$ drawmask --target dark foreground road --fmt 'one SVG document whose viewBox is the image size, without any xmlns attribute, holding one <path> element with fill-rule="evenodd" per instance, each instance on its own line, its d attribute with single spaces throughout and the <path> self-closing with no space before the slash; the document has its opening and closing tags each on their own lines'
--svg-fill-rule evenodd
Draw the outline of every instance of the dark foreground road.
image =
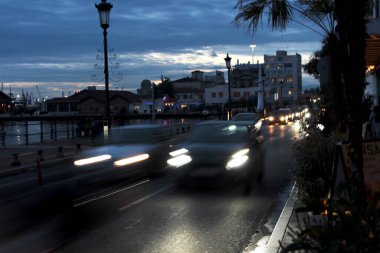
<svg viewBox="0 0 380 253">
<path fill-rule="evenodd" d="M 299 136 L 295 123 L 287 126 L 263 126 L 263 134 L 265 138 L 265 173 L 262 181 L 256 183 L 250 195 L 244 196 L 242 186 L 232 184 L 204 183 L 193 184 L 183 189 L 178 189 L 173 173 L 153 180 L 143 178 L 113 190 L 97 194 L 74 202 L 74 207 L 70 209 L 60 209 L 40 219 L 29 220 L 27 228 L 19 230 L 15 237 L 11 236 L 0 241 L 0 252 L 160 252 L 242 252 L 253 246 L 258 234 L 262 236 L 269 234 L 268 221 L 275 216 L 276 206 L 279 202 L 279 194 L 288 184 L 292 167 L 291 144 Z M 8 221 L 5 225 L 12 226 L 12 221 Z M 40 208 L 46 208 L 45 204 Z"/>
</svg>

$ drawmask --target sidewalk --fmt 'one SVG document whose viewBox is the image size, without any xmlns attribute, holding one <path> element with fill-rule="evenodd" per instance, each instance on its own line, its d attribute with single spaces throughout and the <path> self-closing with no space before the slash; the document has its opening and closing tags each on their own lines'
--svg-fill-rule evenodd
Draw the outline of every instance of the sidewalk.
<svg viewBox="0 0 380 253">
<path fill-rule="evenodd" d="M 297 238 L 297 233 L 300 229 L 300 225 L 299 220 L 295 211 L 295 208 L 297 204 L 295 197 L 296 197 L 296 184 L 294 184 L 284 207 L 274 229 L 266 246 L 265 253 L 277 253 L 281 252 L 281 249 L 292 243 L 294 238 Z"/>
<path fill-rule="evenodd" d="M 0 166 L 0 177 L 2 177 L 16 174 L 35 169 L 37 163 L 37 159 L 41 159 L 41 166 L 53 166 L 53 165 L 69 159 L 83 150 L 92 146 L 93 142 L 90 137 L 79 137 L 81 138 L 50 140 L 43 143 L 32 143 L 28 146 L 22 145 L 18 145 L 0 146 L 1 159 Z M 38 155 L 40 151 L 41 156 Z M 60 146 L 63 149 L 59 149 Z"/>
</svg>

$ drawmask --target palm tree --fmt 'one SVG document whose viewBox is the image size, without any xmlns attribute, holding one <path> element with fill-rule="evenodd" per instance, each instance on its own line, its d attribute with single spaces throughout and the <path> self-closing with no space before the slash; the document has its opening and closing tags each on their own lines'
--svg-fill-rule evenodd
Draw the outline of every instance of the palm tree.
<svg viewBox="0 0 380 253">
<path fill-rule="evenodd" d="M 266 17 L 268 25 L 272 30 L 285 30 L 288 23 L 295 22 L 303 25 L 324 37 L 323 38 L 322 56 L 328 56 L 330 61 L 330 66 L 332 75 L 328 95 L 328 100 L 332 105 L 334 117 L 333 124 L 335 129 L 339 128 L 340 122 L 349 129 L 349 135 L 357 141 L 362 122 L 360 111 L 364 89 L 365 66 L 364 59 L 365 20 L 366 6 L 368 0 L 361 1 L 349 0 L 351 1 L 339 0 L 298 0 L 294 1 L 286 0 L 237 0 L 235 7 L 239 11 L 232 22 L 238 25 L 243 25 L 250 31 L 255 32 Z M 318 27 L 319 31 L 308 25 L 301 20 L 297 19 L 296 13 L 300 14 L 301 18 L 310 21 L 311 24 Z"/>
<path fill-rule="evenodd" d="M 343 87 L 340 76 L 340 65 L 338 62 L 337 48 L 338 44 L 335 30 L 336 22 L 334 18 L 334 3 L 330 0 L 300 0 L 296 1 L 278 0 L 258 0 L 254 1 L 244 0 L 238 0 L 235 8 L 239 11 L 233 22 L 238 26 L 242 24 L 251 31 L 255 32 L 257 28 L 262 22 L 265 17 L 267 17 L 267 21 L 272 30 L 285 30 L 286 26 L 289 22 L 294 22 L 306 27 L 319 35 L 323 38 L 323 45 L 320 56 L 325 58 L 331 69 L 327 89 L 323 90 L 326 103 L 326 114 L 331 126 L 334 130 L 341 129 L 341 125 L 346 121 L 344 117 L 347 114 L 345 110 L 342 91 Z M 304 20 L 309 21 L 310 25 Z"/>
<path fill-rule="evenodd" d="M 294 0 L 237 0 L 235 8 L 239 11 L 234 20 L 235 25 L 245 25 L 250 31 L 255 32 L 266 16 L 268 25 L 273 30 L 284 30 L 289 22 L 297 22 L 294 13 L 298 12 L 303 17 L 319 27 L 324 35 L 322 52 L 329 56 L 331 62 L 330 66 L 332 77 L 330 86 L 331 90 L 328 98 L 334 108 L 335 116 L 344 115 L 343 124 L 347 131 L 349 144 L 349 155 L 352 161 L 352 170 L 354 176 L 350 182 L 355 202 L 361 213 L 365 213 L 366 203 L 364 184 L 362 146 L 363 100 L 365 85 L 365 61 L 366 15 L 366 7 L 370 0 Z M 339 118 L 333 123 L 337 128 L 337 122 L 343 119 Z"/>
</svg>

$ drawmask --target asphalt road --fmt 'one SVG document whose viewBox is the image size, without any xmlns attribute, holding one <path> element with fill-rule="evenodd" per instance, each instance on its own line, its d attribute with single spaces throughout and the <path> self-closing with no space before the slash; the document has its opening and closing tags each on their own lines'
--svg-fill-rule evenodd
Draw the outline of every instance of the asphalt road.
<svg viewBox="0 0 380 253">
<path fill-rule="evenodd" d="M 22 194 L 2 194 L 3 202 L 9 204 L 0 206 L 0 214 L 7 214 L 10 218 L 1 220 L 3 235 L 0 240 L 0 252 L 164 252 L 248 252 L 255 248 L 256 242 L 270 234 L 271 229 L 268 225 L 275 217 L 281 195 L 288 184 L 292 168 L 291 146 L 293 141 L 299 137 L 298 124 L 291 123 L 286 126 L 263 126 L 262 132 L 265 138 L 265 173 L 262 181 L 256 183 L 250 195 L 244 196 L 240 185 L 200 184 L 191 185 L 183 189 L 177 188 L 174 174 L 168 174 L 156 179 L 150 180 L 143 175 L 137 179 L 119 182 L 117 187 L 72 202 L 71 195 L 67 197 L 66 192 L 50 191 L 55 188 L 61 189 L 62 184 L 68 186 L 70 181 L 50 184 L 49 191 L 33 186 L 32 176 L 20 175 L 12 179 L 8 178 L 0 181 L 0 190 L 11 189 L 13 183 L 24 186 Z M 61 169 L 68 168 L 65 164 L 50 171 L 52 179 Z M 44 200 L 47 196 L 52 197 L 42 205 L 38 200 Z M 15 218 L 19 214 L 23 215 L 22 221 Z M 27 216 L 23 210 L 33 210 Z M 24 197 L 28 195 L 28 202 Z"/>
</svg>

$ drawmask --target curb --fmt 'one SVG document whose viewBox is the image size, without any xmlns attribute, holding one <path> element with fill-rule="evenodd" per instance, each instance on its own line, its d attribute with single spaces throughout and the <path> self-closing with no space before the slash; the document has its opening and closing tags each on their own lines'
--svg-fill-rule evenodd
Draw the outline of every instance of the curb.
<svg viewBox="0 0 380 253">
<path fill-rule="evenodd" d="M 295 204 L 296 184 L 297 183 L 294 183 L 291 191 L 284 207 L 277 222 L 273 231 L 270 237 L 266 246 L 265 253 L 278 253 L 280 249 L 281 244 L 280 244 L 283 239 L 285 235 L 286 231 L 288 225 L 294 209 Z"/>
</svg>

